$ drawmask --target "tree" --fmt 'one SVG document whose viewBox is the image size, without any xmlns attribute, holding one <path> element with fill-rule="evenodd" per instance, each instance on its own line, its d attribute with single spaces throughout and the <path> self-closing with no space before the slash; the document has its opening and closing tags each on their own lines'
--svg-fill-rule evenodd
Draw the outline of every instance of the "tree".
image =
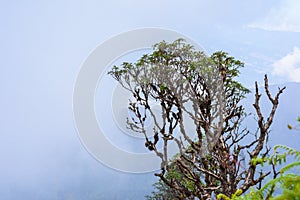
<svg viewBox="0 0 300 200">
<path fill-rule="evenodd" d="M 145 147 L 154 152 L 161 158 L 161 172 L 154 174 L 160 178 L 160 183 L 164 190 L 172 193 L 172 199 L 210 199 L 213 193 L 216 195 L 221 194 L 228 196 L 235 194 L 241 195 L 254 185 L 260 188 L 262 181 L 272 173 L 261 169 L 252 160 L 258 158 L 266 158 L 270 150 L 268 146 L 269 129 L 272 123 L 279 101 L 279 97 L 285 88 L 279 89 L 275 96 L 270 95 L 267 76 L 265 76 L 265 92 L 272 106 L 270 113 L 264 118 L 259 104 L 261 95 L 255 82 L 255 101 L 253 105 L 256 111 L 258 129 L 253 132 L 242 127 L 241 124 L 246 115 L 242 102 L 249 90 L 235 80 L 239 74 L 239 70 L 244 64 L 224 52 L 217 52 L 208 57 L 202 52 L 197 51 L 183 40 L 179 39 L 172 43 L 162 42 L 155 45 L 152 53 L 144 55 L 135 63 L 124 62 L 121 67 L 114 66 L 109 73 L 126 89 L 133 95 L 128 106 L 134 117 L 127 118 L 127 123 L 129 128 L 144 135 L 145 139 Z M 146 119 L 151 119 L 154 123 L 153 132 L 146 131 Z M 175 143 L 179 153 L 170 158 L 170 150 Z M 162 195 L 154 199 L 165 199 Z M 159 112 L 154 111 L 159 106 Z M 149 138 L 153 134 L 153 139 Z"/>
</svg>

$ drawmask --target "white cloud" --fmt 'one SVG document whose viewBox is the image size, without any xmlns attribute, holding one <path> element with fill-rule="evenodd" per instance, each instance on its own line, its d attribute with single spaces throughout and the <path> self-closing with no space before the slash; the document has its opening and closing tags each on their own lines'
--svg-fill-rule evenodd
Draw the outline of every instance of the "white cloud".
<svg viewBox="0 0 300 200">
<path fill-rule="evenodd" d="M 298 47 L 294 47 L 293 51 L 277 61 L 272 64 L 273 69 L 272 72 L 273 75 L 276 75 L 281 77 L 288 81 L 293 81 L 300 82 L 300 50 Z"/>
<path fill-rule="evenodd" d="M 275 8 L 272 8 L 268 14 L 262 19 L 249 25 L 248 26 L 248 27 L 261 29 L 273 31 L 283 31 L 300 32 L 300 1 L 296 0 L 283 0 L 279 7 Z"/>
</svg>

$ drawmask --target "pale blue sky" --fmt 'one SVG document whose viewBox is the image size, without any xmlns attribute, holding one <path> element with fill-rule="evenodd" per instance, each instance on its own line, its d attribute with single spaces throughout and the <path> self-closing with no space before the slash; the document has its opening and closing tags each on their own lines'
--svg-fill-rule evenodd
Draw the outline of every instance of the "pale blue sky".
<svg viewBox="0 0 300 200">
<path fill-rule="evenodd" d="M 33 199 L 46 199 L 46 194 L 51 199 L 67 199 L 68 195 L 80 200 L 78 190 L 82 189 L 91 199 L 99 194 L 116 188 L 115 183 L 121 192 L 122 184 L 128 184 L 125 180 L 130 180 L 133 185 L 142 181 L 147 182 L 145 187 L 151 185 L 152 175 L 139 176 L 134 180 L 133 176 L 116 172 L 101 165 L 90 156 L 81 145 L 76 132 L 72 114 L 72 95 L 74 84 L 82 63 L 97 45 L 117 34 L 134 29 L 148 27 L 157 27 L 175 30 L 192 38 L 197 42 L 209 53 L 219 50 L 226 51 L 245 62 L 247 66 L 242 70 L 241 81 L 251 88 L 256 80 L 262 82 L 264 73 L 268 73 L 272 84 L 293 81 L 300 82 L 300 2 L 295 0 L 267 1 L 254 0 L 240 1 L 203 1 L 199 0 L 191 1 L 143 1 L 139 0 L 121 1 L 5 1 L 0 1 L 0 53 L 1 57 L 0 78 L 1 97 L 0 102 L 0 137 L 0 199 L 23 199 L 17 196 L 25 193 Z M 103 181 L 111 184 L 101 185 Z M 103 187 L 98 192 L 98 187 Z"/>
</svg>

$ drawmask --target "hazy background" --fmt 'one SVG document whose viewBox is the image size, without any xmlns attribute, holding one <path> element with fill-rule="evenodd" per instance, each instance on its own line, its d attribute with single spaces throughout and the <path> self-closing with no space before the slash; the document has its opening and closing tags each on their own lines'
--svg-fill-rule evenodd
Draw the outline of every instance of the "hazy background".
<svg viewBox="0 0 300 200">
<path fill-rule="evenodd" d="M 257 0 L 237 1 L 196 1 L 139 1 L 135 0 L 123 1 L 44 1 L 1 1 L 0 3 L 0 54 L 1 58 L 0 77 L 0 90 L 1 94 L 0 105 L 0 199 L 141 199 L 152 190 L 151 185 L 156 180 L 152 174 L 131 175 L 115 171 L 104 166 L 92 158 L 82 146 L 76 132 L 72 111 L 72 94 L 75 81 L 81 65 L 95 47 L 116 34 L 138 28 L 149 27 L 157 27 L 171 29 L 182 33 L 192 38 L 201 45 L 209 54 L 218 50 L 226 51 L 246 63 L 240 78 L 241 82 L 252 88 L 255 80 L 262 84 L 264 74 L 268 72 L 270 83 L 279 84 L 290 82 L 300 82 L 300 1 L 283 0 L 279 1 L 261 1 Z M 299 102 L 299 83 L 289 83 L 290 89 L 283 95 L 279 110 L 281 114 L 276 116 L 274 135 L 281 143 L 286 142 L 295 147 L 300 143 L 296 132 L 286 132 L 286 124 L 293 122 L 300 113 Z M 286 134 L 281 139 L 279 134 Z"/>
</svg>

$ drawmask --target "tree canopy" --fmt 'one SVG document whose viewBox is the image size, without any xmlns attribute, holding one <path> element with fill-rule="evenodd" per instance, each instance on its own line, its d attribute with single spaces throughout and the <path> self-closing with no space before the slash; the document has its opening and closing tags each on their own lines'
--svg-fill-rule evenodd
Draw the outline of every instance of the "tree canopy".
<svg viewBox="0 0 300 200">
<path fill-rule="evenodd" d="M 163 41 L 153 46 L 153 52 L 142 56 L 137 62 L 133 63 L 124 62 L 121 66 L 114 66 L 109 73 L 126 89 L 132 94 L 128 105 L 133 117 L 127 117 L 128 128 L 145 136 L 145 147 L 154 152 L 161 160 L 160 172 L 155 174 L 161 179 L 156 185 L 160 192 L 154 193 L 153 199 L 211 199 L 212 195 L 238 196 L 244 193 L 254 186 L 261 188 L 262 181 L 269 176 L 277 177 L 276 171 L 266 170 L 259 165 L 268 158 L 271 149 L 268 145 L 269 130 L 278 106 L 280 94 L 284 91 L 285 87 L 280 89 L 274 96 L 270 93 L 267 74 L 264 79 L 264 91 L 268 98 L 271 105 L 271 110 L 266 116 L 262 115 L 260 102 L 261 94 L 257 83 L 255 83 L 255 101 L 253 105 L 257 118 L 257 129 L 249 130 L 241 125 L 243 120 L 247 115 L 241 102 L 250 91 L 236 80 L 240 73 L 239 69 L 244 66 L 242 62 L 230 56 L 225 52 L 220 51 L 208 56 L 201 52 L 196 50 L 181 38 L 171 43 Z M 151 130 L 146 129 L 146 119 L 150 119 L 155 123 Z M 177 154 L 174 156 L 170 154 L 173 145 L 177 146 Z M 275 165 L 271 161 L 269 165 Z"/>
</svg>

